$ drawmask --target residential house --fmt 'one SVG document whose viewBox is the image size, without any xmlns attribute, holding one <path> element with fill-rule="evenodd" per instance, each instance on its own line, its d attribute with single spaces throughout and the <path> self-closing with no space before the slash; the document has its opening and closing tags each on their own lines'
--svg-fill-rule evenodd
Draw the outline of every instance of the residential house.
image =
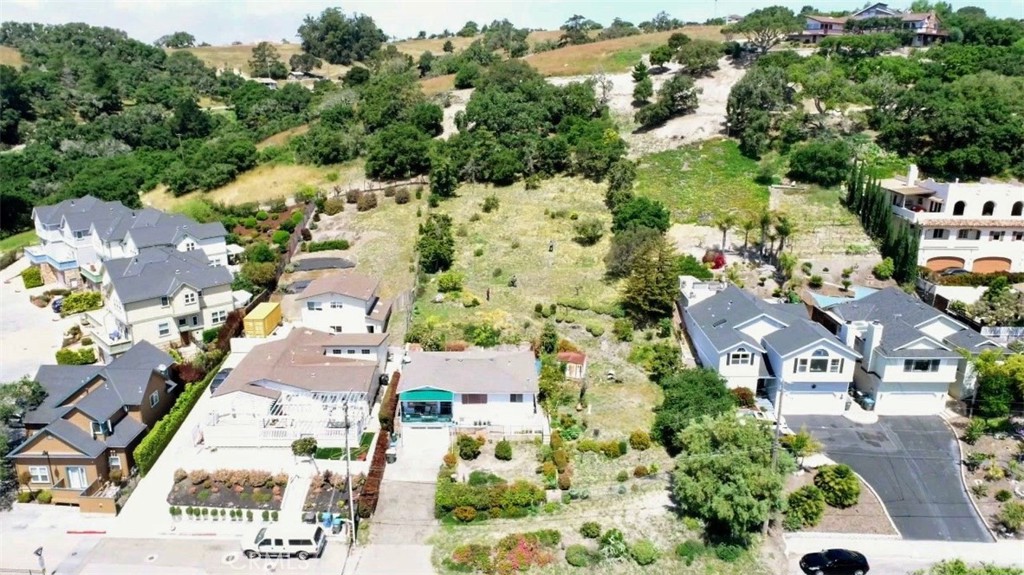
<svg viewBox="0 0 1024 575">
<path fill-rule="evenodd" d="M 875 411 L 885 415 L 932 415 L 943 412 L 949 395 L 959 398 L 973 395 L 974 376 L 967 361 L 961 354 L 962 349 L 974 355 L 988 349 L 1000 349 L 999 345 L 898 288 L 892 287 L 878 291 L 859 300 L 829 305 L 819 315 L 823 324 L 834 332 L 845 345 L 862 356 L 854 375 L 854 384 L 857 391 Z"/>
<path fill-rule="evenodd" d="M 45 365 L 40 367 L 35 378 L 47 392 L 46 399 L 36 408 L 23 415 L 27 438 L 6 456 L 13 461 L 19 477 L 26 475 L 30 478 L 26 488 L 36 491 L 43 489 L 51 491 L 54 503 L 79 504 L 89 511 L 115 512 L 104 487 L 112 471 L 119 470 L 124 478 L 134 466 L 133 451 L 153 424 L 169 410 L 173 403 L 175 385 L 168 377 L 168 368 L 173 360 L 169 355 L 146 342 L 141 342 L 106 366 L 75 366 Z"/>
<path fill-rule="evenodd" d="M 378 333 L 386 331 L 392 309 L 392 301 L 379 298 L 380 280 L 352 271 L 340 271 L 311 281 L 296 299 L 302 307 L 302 324 L 312 329 L 329 333 Z"/>
<path fill-rule="evenodd" d="M 538 401 L 538 384 L 539 364 L 531 351 L 489 351 L 427 352 L 413 351 L 408 353 L 398 388 L 400 420 L 405 427 L 446 426 L 470 430 L 486 430 L 502 435 L 525 433 L 546 434 L 547 424 L 543 410 Z"/>
<path fill-rule="evenodd" d="M 931 179 L 919 180 L 917 166 L 911 165 L 906 176 L 881 180 L 881 187 L 889 194 L 893 213 L 915 225 L 920 235 L 918 254 L 918 264 L 937 271 L 953 267 L 967 269 L 980 274 L 1002 271 L 1024 272 L 1024 183 L 1017 181 L 1004 182 L 983 177 L 979 182 L 938 182 Z"/>
<path fill-rule="evenodd" d="M 367 424 L 380 387 L 387 381 L 381 370 L 386 354 L 386 334 L 328 334 L 305 328 L 294 328 L 286 337 L 259 344 L 249 351 L 214 393 L 202 429 L 205 445 L 212 447 L 287 447 L 297 438 L 312 436 L 321 446 L 340 447 L 345 445 L 347 423 L 349 445 L 357 446 Z"/>
<path fill-rule="evenodd" d="M 586 379 L 587 363 L 587 355 L 581 352 L 566 351 L 557 353 L 557 360 L 565 365 L 565 375 L 567 379 L 575 381 L 583 381 Z"/>
<path fill-rule="evenodd" d="M 33 264 L 40 266 L 44 284 L 56 283 L 72 289 L 85 286 L 96 287 L 102 282 L 102 261 L 135 255 L 145 247 L 168 246 L 181 251 L 200 249 L 207 255 L 211 265 L 227 265 L 226 231 L 221 223 L 200 224 L 182 215 L 169 214 L 153 209 L 130 209 L 118 202 L 103 201 L 91 196 L 66 200 L 51 206 L 37 206 L 32 213 L 39 244 L 26 248 L 26 253 Z"/>
<path fill-rule="evenodd" d="M 908 32 L 912 34 L 910 45 L 916 47 L 926 46 L 935 42 L 944 40 L 947 35 L 941 28 L 941 22 L 934 11 L 918 13 L 903 12 L 890 8 L 885 3 L 877 3 L 854 12 L 851 16 L 829 16 L 813 14 L 805 14 L 805 28 L 799 33 L 789 36 L 793 40 L 815 44 L 825 37 L 858 34 Z M 876 26 L 866 29 L 851 23 L 851 21 L 868 21 L 874 22 Z"/>
<path fill-rule="evenodd" d="M 111 260 L 105 262 L 102 292 L 105 304 L 103 309 L 87 313 L 91 334 L 105 360 L 117 356 L 141 341 L 147 341 L 164 349 L 173 343 L 190 344 L 194 332 L 219 326 L 236 307 L 231 288 L 232 276 L 225 266 L 212 266 L 202 250 L 178 251 L 169 247 L 149 247 L 130 257 Z"/>
<path fill-rule="evenodd" d="M 848 393 L 859 354 L 845 347 L 834 335 L 810 320 L 803 304 L 768 303 L 730 284 L 717 284 L 721 289 L 693 290 L 694 282 L 684 276 L 679 282 L 691 290 L 683 292 L 678 304 L 687 331 L 701 366 L 719 371 L 730 389 L 745 387 L 759 396 L 766 397 L 784 414 L 842 414 L 847 407 Z M 685 297 L 697 293 L 705 297 Z"/>
</svg>

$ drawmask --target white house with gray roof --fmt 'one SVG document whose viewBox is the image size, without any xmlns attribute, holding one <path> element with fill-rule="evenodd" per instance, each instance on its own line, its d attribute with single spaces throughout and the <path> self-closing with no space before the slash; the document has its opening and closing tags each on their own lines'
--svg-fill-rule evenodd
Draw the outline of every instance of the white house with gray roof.
<svg viewBox="0 0 1024 575">
<path fill-rule="evenodd" d="M 484 430 L 501 435 L 528 434 L 546 435 L 547 419 L 538 401 L 538 386 L 539 364 L 532 351 L 507 351 L 476 350 L 461 352 L 408 352 L 398 387 L 399 416 L 405 428 L 449 426 L 469 430 Z"/>
<path fill-rule="evenodd" d="M 999 345 L 898 288 L 887 288 L 855 301 L 834 304 L 825 308 L 822 320 L 830 324 L 844 344 L 863 356 L 856 369 L 854 379 L 856 389 L 865 396 L 877 412 L 884 415 L 932 415 L 944 411 L 948 397 L 967 397 L 973 393 L 974 376 L 959 349 L 974 355 L 988 349 L 1001 349 Z"/>
<path fill-rule="evenodd" d="M 772 401 L 785 414 L 840 414 L 844 412 L 855 365 L 859 356 L 821 326 L 811 321 L 803 304 L 774 304 L 761 300 L 731 284 L 715 284 L 714 289 L 696 290 L 681 279 L 682 292 L 678 304 L 687 331 L 701 366 L 719 371 L 730 389 L 745 388 Z"/>
<path fill-rule="evenodd" d="M 225 266 L 212 266 L 202 250 L 180 251 L 170 247 L 149 247 L 130 257 L 109 260 L 104 264 L 102 292 L 105 304 L 103 309 L 88 313 L 93 338 L 105 359 L 118 356 L 139 341 L 147 341 L 163 349 L 175 342 L 190 343 L 194 333 L 222 325 L 235 306 L 231 288 L 232 275 Z"/>
<path fill-rule="evenodd" d="M 160 246 L 171 247 L 180 251 L 202 250 L 212 265 L 227 265 L 226 230 L 220 222 L 201 224 L 183 215 L 165 213 L 151 208 L 139 209 L 128 208 L 119 202 L 103 201 L 91 196 L 66 200 L 51 206 L 37 206 L 33 211 L 35 230 L 40 243 L 25 249 L 32 264 L 39 265 L 45 283 L 57 283 L 74 289 L 88 284 L 96 286 L 102 281 L 102 261 L 136 255 L 144 248 Z"/>
</svg>

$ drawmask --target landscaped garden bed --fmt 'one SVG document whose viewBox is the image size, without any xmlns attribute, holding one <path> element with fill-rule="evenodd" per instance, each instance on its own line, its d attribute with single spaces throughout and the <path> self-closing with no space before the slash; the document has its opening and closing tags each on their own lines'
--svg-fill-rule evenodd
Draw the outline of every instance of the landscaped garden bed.
<svg viewBox="0 0 1024 575">
<path fill-rule="evenodd" d="M 222 469 L 211 472 L 204 470 L 194 470 L 190 472 L 179 469 L 174 472 L 174 484 L 167 498 L 168 503 L 175 506 L 238 509 L 279 510 L 288 481 L 287 474 L 273 475 L 269 472 L 258 470 L 232 470 Z"/>
<path fill-rule="evenodd" d="M 807 532 L 893 535 L 897 534 L 886 514 L 885 508 L 875 495 L 863 482 L 860 482 L 860 493 L 856 504 L 843 508 L 826 505 L 819 521 L 813 525 L 806 525 L 798 530 Z M 786 483 L 786 494 L 814 485 L 815 472 L 805 472 L 789 476 Z"/>
<path fill-rule="evenodd" d="M 1024 442 L 1022 438 L 1022 422 L 1003 418 L 991 420 L 958 418 L 952 421 L 953 428 L 957 429 L 964 455 L 963 470 L 965 481 L 982 517 L 990 529 L 1005 536 L 1020 536 L 1024 531 L 1024 459 Z"/>
<path fill-rule="evenodd" d="M 328 512 L 347 513 L 348 494 L 345 482 L 345 475 L 326 470 L 322 473 L 316 474 L 311 480 L 303 506 L 303 512 L 313 511 L 317 513 Z M 354 501 L 358 500 L 360 490 L 365 481 L 365 475 L 361 474 L 353 477 L 352 496 Z"/>
</svg>

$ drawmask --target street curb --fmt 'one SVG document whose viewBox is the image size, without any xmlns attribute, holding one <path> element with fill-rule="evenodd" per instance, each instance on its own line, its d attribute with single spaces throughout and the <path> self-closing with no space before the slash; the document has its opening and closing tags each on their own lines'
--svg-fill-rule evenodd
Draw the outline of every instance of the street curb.
<svg viewBox="0 0 1024 575">
<path fill-rule="evenodd" d="M 785 534 L 785 538 L 794 540 L 828 538 L 855 540 L 874 540 L 878 539 L 897 540 L 903 540 L 900 535 L 886 535 L 878 534 L 856 533 L 820 532 L 791 532 Z"/>
<path fill-rule="evenodd" d="M 971 503 L 973 509 L 985 528 L 992 538 L 993 542 L 998 542 L 999 538 L 995 532 L 989 525 L 984 516 L 981 512 L 975 500 L 970 491 L 965 473 L 965 467 L 963 463 L 965 460 L 965 455 L 962 443 L 951 423 L 947 418 L 947 413 L 944 411 L 939 415 L 952 434 L 956 443 L 958 449 L 960 460 L 959 467 L 961 482 L 966 496 Z"/>
<path fill-rule="evenodd" d="M 860 474 L 853 470 L 854 473 L 864 485 L 868 488 L 878 501 L 882 507 L 886 517 L 895 532 L 898 539 L 903 539 L 902 533 L 900 531 L 893 520 L 889 512 L 887 507 L 882 499 L 873 487 Z"/>
</svg>

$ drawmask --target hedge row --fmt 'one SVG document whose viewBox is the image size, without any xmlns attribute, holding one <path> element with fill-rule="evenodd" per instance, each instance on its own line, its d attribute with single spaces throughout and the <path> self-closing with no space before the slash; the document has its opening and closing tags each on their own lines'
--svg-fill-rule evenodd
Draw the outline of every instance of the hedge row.
<svg viewBox="0 0 1024 575">
<path fill-rule="evenodd" d="M 997 278 L 1002 277 L 1006 278 L 1010 285 L 1024 282 L 1024 272 L 1011 273 L 1009 272 L 995 272 L 986 274 L 976 273 L 971 273 L 947 276 L 943 276 L 933 273 L 926 277 L 934 283 L 947 286 L 969 286 L 973 287 L 988 286 Z"/>
<path fill-rule="evenodd" d="M 381 403 L 381 408 L 378 415 L 381 428 L 389 432 L 393 432 L 395 428 L 393 424 L 397 409 L 397 388 L 400 377 L 400 373 L 396 371 L 393 374 Z"/>
<path fill-rule="evenodd" d="M 350 246 L 350 241 L 343 239 L 338 239 L 315 242 L 307 242 L 305 251 L 310 252 L 316 252 L 330 250 L 347 250 Z"/>
<path fill-rule="evenodd" d="M 157 422 L 132 453 L 141 474 L 145 475 L 152 467 L 209 385 L 212 378 L 219 371 L 220 363 L 215 368 L 211 369 L 200 382 L 188 384 L 168 413 Z"/>
</svg>

